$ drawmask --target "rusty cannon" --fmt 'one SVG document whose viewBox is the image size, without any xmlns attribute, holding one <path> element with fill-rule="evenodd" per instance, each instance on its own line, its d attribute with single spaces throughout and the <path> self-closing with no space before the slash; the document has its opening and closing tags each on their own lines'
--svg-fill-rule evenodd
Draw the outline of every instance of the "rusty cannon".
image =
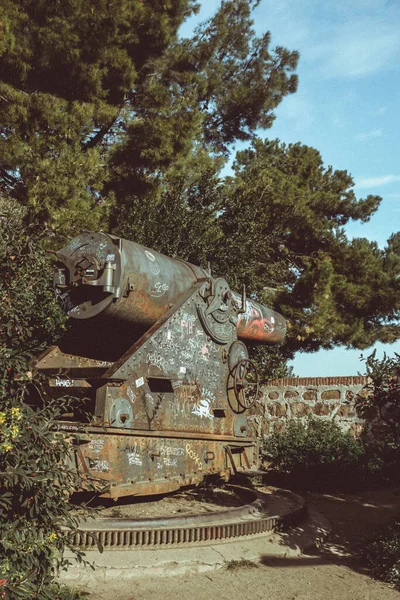
<svg viewBox="0 0 400 600">
<path fill-rule="evenodd" d="M 100 479 L 107 487 L 103 495 L 116 499 L 121 496 L 165 493 L 201 481 L 206 474 L 218 474 L 227 480 L 234 473 L 255 470 L 258 466 L 257 420 L 251 410 L 259 394 L 259 379 L 255 365 L 249 358 L 246 343 L 273 344 L 284 340 L 286 322 L 280 314 L 246 297 L 245 289 L 240 295 L 234 292 L 223 278 L 214 278 L 209 271 L 182 260 L 168 257 L 133 242 L 102 233 L 84 232 L 56 253 L 55 289 L 58 300 L 74 322 L 58 346 L 49 347 L 36 361 L 36 369 L 46 375 L 50 392 L 55 397 L 67 394 L 82 397 L 85 411 L 67 415 L 60 424 L 62 431 L 75 432 L 74 465 L 84 480 Z"/>
</svg>

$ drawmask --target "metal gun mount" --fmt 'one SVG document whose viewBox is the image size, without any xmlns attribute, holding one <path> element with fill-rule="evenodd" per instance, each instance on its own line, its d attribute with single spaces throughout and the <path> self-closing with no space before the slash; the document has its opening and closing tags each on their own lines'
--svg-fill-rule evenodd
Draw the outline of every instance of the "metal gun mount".
<svg viewBox="0 0 400 600">
<path fill-rule="evenodd" d="M 100 479 L 109 486 L 104 495 L 115 498 L 126 495 L 144 495 L 168 492 L 199 481 L 207 474 L 219 474 L 227 480 L 232 473 L 258 468 L 257 424 L 250 410 L 259 395 L 259 381 L 256 367 L 249 359 L 245 342 L 268 344 L 283 341 L 287 325 L 281 315 L 242 295 L 235 294 L 223 278 L 213 278 L 208 271 L 184 261 L 170 258 L 135 243 L 102 233 L 84 232 L 57 253 L 55 287 L 57 298 L 75 323 L 58 346 L 50 348 L 36 360 L 36 369 L 46 374 L 52 395 L 56 397 L 67 393 L 85 398 L 85 408 L 90 416 L 88 422 L 78 415 L 67 415 L 60 425 L 64 431 L 77 431 L 73 465 L 82 476 L 83 486 L 92 478 Z"/>
</svg>

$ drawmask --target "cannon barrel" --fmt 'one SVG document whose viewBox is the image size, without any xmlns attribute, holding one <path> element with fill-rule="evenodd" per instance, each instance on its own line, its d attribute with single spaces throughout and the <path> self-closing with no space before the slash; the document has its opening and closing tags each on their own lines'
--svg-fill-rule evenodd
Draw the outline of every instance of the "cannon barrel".
<svg viewBox="0 0 400 600">
<path fill-rule="evenodd" d="M 69 242 L 64 248 L 57 252 L 56 270 L 54 283 L 57 297 L 67 314 L 77 320 L 95 319 L 97 326 L 102 319 L 118 323 L 121 328 L 126 324 L 148 329 L 172 307 L 185 292 L 198 284 L 225 280 L 214 280 L 206 270 L 179 259 L 171 258 L 136 243 L 104 233 L 85 232 Z M 233 293 L 225 286 L 223 292 L 237 308 L 237 333 L 239 339 L 254 343 L 276 343 L 283 340 L 286 330 L 285 319 L 278 313 L 256 302 Z"/>
</svg>

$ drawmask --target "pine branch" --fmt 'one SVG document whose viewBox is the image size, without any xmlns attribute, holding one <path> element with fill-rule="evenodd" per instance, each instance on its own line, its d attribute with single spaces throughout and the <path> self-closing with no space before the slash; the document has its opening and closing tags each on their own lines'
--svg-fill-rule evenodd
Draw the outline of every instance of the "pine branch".
<svg viewBox="0 0 400 600">
<path fill-rule="evenodd" d="M 7 170 L 2 167 L 0 167 L 0 177 L 2 177 L 7 185 L 11 185 L 14 186 L 18 185 L 22 182 L 21 181 L 11 175 L 7 172 Z"/>
<path fill-rule="evenodd" d="M 119 116 L 120 112 L 118 112 L 114 118 L 108 123 L 101 127 L 99 131 L 91 138 L 86 142 L 82 144 L 82 149 L 87 150 L 93 148 L 99 143 L 100 143 L 113 127 L 116 121 Z"/>
</svg>

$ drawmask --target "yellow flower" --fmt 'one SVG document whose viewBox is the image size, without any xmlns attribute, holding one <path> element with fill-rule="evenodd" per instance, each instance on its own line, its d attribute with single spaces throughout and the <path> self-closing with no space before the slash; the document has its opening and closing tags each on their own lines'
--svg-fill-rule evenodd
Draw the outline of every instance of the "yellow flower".
<svg viewBox="0 0 400 600">
<path fill-rule="evenodd" d="M 12 448 L 12 445 L 10 444 L 3 444 L 3 448 L 5 452 L 9 452 Z"/>
<path fill-rule="evenodd" d="M 0 425 L 4 423 L 6 419 L 6 414 L 4 412 L 0 412 Z"/>
<path fill-rule="evenodd" d="M 19 431 L 19 427 L 16 425 L 12 425 L 11 430 L 11 438 L 14 439 L 18 436 Z"/>
<path fill-rule="evenodd" d="M 22 417 L 20 408 L 16 407 L 13 407 L 11 410 L 11 414 L 13 419 L 17 419 L 18 420 Z"/>
<path fill-rule="evenodd" d="M 57 539 L 57 536 L 54 532 L 50 534 L 49 537 L 49 541 L 53 541 L 53 540 Z"/>
</svg>

